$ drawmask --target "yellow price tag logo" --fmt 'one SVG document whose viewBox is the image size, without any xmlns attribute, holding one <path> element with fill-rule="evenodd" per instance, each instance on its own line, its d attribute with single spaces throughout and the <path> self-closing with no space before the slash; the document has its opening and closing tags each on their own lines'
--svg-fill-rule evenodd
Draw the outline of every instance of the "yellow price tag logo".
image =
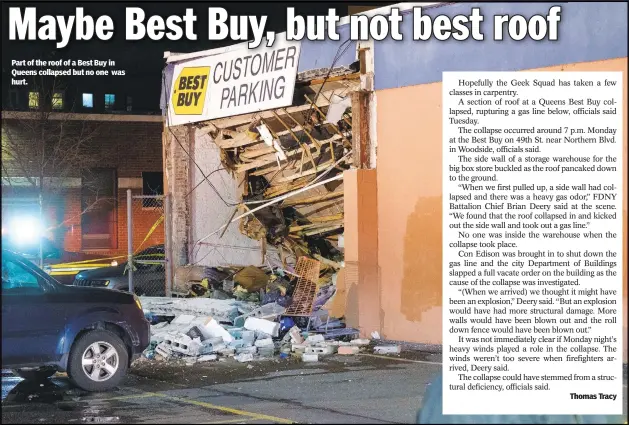
<svg viewBox="0 0 629 425">
<path fill-rule="evenodd" d="M 175 115 L 202 115 L 204 107 L 207 89 L 209 82 L 210 66 L 205 67 L 185 67 L 177 77 L 174 87 L 171 101 Z"/>
</svg>

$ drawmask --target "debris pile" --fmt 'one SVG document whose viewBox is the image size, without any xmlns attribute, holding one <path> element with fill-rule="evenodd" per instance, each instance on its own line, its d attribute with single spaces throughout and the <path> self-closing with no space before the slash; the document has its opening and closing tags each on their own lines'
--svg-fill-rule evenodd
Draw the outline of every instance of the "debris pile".
<svg viewBox="0 0 629 425">
<path fill-rule="evenodd" d="M 278 269 L 267 273 L 255 267 L 244 267 L 222 281 L 208 284 L 210 295 L 215 286 L 219 286 L 230 299 L 220 299 L 205 297 L 167 299 L 163 298 L 142 297 L 146 317 L 151 321 L 151 344 L 145 352 L 145 357 L 168 360 L 181 359 L 189 363 L 211 361 L 224 357 L 231 357 L 240 362 L 248 362 L 257 359 L 269 358 L 278 355 L 282 358 L 299 357 L 306 361 L 317 361 L 322 356 L 333 354 L 347 355 L 358 354 L 361 348 L 370 344 L 369 339 L 358 339 L 358 330 L 346 327 L 343 318 L 333 318 L 325 307 L 335 295 L 334 279 L 321 286 L 320 261 L 300 256 L 293 274 Z M 259 293 L 258 303 L 243 301 L 239 294 L 246 294 L 245 299 Z"/>
<path fill-rule="evenodd" d="M 352 101 L 352 94 L 360 89 L 360 74 L 357 63 L 352 66 L 314 71 L 298 75 L 292 107 L 206 121 L 198 124 L 201 134 L 208 134 L 220 151 L 222 168 L 232 174 L 240 190 L 241 202 L 232 217 L 239 216 L 239 229 L 241 233 L 261 243 L 264 256 L 267 244 L 271 245 L 279 252 L 283 266 L 294 265 L 297 258 L 307 256 L 318 260 L 327 267 L 339 270 L 343 263 L 342 238 L 344 224 L 343 183 L 340 175 L 354 164 Z"/>
</svg>

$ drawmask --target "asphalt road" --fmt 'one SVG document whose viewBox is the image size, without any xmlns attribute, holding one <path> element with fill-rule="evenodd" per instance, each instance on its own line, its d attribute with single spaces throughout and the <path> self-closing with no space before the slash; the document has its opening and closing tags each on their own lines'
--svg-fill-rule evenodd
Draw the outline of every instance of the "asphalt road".
<svg viewBox="0 0 629 425">
<path fill-rule="evenodd" d="M 277 360 L 239 364 L 232 361 L 178 366 L 146 361 L 136 365 L 118 390 L 105 393 L 89 394 L 72 387 L 66 377 L 56 377 L 43 384 L 23 381 L 9 373 L 2 373 L 2 423 L 247 423 L 413 423 L 426 385 L 441 368 L 439 357 L 419 355 L 412 359 L 398 360 L 367 356 L 334 356 L 317 363 Z"/>
<path fill-rule="evenodd" d="M 29 383 L 4 372 L 2 378 L 2 423 L 212 423 L 216 424 L 299 423 L 413 423 L 427 384 L 441 368 L 439 356 L 410 353 L 403 358 L 386 358 L 375 356 L 332 356 L 318 363 L 278 360 L 240 364 L 233 362 L 215 362 L 190 366 L 144 361 L 134 365 L 132 371 L 119 389 L 106 393 L 89 394 L 72 387 L 65 376 L 58 376 L 44 383 Z M 625 381 L 624 396 L 626 406 L 627 390 Z"/>
</svg>

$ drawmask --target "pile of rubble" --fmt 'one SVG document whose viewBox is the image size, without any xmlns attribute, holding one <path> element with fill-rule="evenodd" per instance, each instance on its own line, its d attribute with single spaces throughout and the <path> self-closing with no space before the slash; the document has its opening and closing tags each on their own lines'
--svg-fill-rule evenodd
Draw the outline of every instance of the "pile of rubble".
<svg viewBox="0 0 629 425">
<path fill-rule="evenodd" d="M 231 357 L 240 362 L 252 361 L 257 358 L 268 358 L 278 355 L 283 358 L 298 356 L 305 361 L 317 361 L 320 356 L 332 354 L 358 354 L 361 348 L 370 344 L 370 340 L 358 339 L 359 331 L 346 326 L 342 317 L 336 318 L 329 313 L 336 291 L 334 274 L 329 281 L 322 279 L 319 261 L 301 256 L 293 273 L 278 269 L 267 271 L 254 267 L 245 267 L 230 275 L 223 270 L 219 275 L 215 269 L 199 270 L 187 274 L 185 287 L 190 288 L 197 284 L 202 293 L 193 298 L 161 298 L 143 297 L 142 302 L 146 316 L 151 322 L 151 344 L 145 352 L 145 357 L 168 360 L 182 359 L 189 363 L 216 360 L 220 357 Z M 387 352 L 400 352 L 398 347 L 383 350 Z M 200 281 L 189 281 L 193 275 Z M 383 351 L 377 346 L 375 351 Z"/>
<path fill-rule="evenodd" d="M 318 361 L 320 356 L 335 354 L 347 355 L 358 354 L 362 348 L 370 344 L 368 339 L 328 340 L 321 334 L 303 331 L 289 318 L 279 319 L 277 314 L 281 307 L 274 303 L 263 312 L 262 308 L 253 311 L 244 318 L 244 325 L 240 327 L 221 324 L 214 318 L 182 314 L 169 321 L 158 321 L 164 317 L 147 314 L 156 323 L 151 326 L 151 344 L 144 354 L 147 359 L 172 360 L 182 360 L 190 364 L 198 362 L 216 361 L 220 358 L 232 358 L 239 362 L 247 362 L 259 359 L 268 359 L 279 355 L 280 358 L 298 357 L 307 362 Z M 276 320 L 269 320 L 270 315 L 276 316 Z M 264 314 L 265 318 L 255 316 Z"/>
</svg>

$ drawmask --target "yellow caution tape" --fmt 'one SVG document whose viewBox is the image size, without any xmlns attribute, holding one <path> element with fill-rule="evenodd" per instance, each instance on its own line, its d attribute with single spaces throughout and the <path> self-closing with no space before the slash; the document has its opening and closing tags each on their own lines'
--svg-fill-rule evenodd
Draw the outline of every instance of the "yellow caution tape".
<svg viewBox="0 0 629 425">
<path fill-rule="evenodd" d="M 163 221 L 165 217 L 163 213 L 157 220 L 151 228 L 147 234 L 142 242 L 136 250 L 136 252 L 139 250 L 152 234 L 156 229 Z"/>
<path fill-rule="evenodd" d="M 111 266 L 111 260 L 123 259 L 127 259 L 129 255 L 119 255 L 116 256 L 101 258 L 79 261 L 75 262 L 61 263 L 47 266 L 47 268 L 51 270 L 49 274 L 52 275 L 67 275 L 76 274 L 80 271 L 88 269 L 93 269 Z M 136 254 L 156 229 L 163 221 L 165 217 L 162 214 L 153 225 L 142 242 L 135 251 Z M 164 257 L 164 254 L 143 254 L 142 257 Z M 146 262 L 142 264 L 162 264 L 162 262 Z M 101 263 L 104 261 L 110 261 L 107 263 Z"/>
</svg>

